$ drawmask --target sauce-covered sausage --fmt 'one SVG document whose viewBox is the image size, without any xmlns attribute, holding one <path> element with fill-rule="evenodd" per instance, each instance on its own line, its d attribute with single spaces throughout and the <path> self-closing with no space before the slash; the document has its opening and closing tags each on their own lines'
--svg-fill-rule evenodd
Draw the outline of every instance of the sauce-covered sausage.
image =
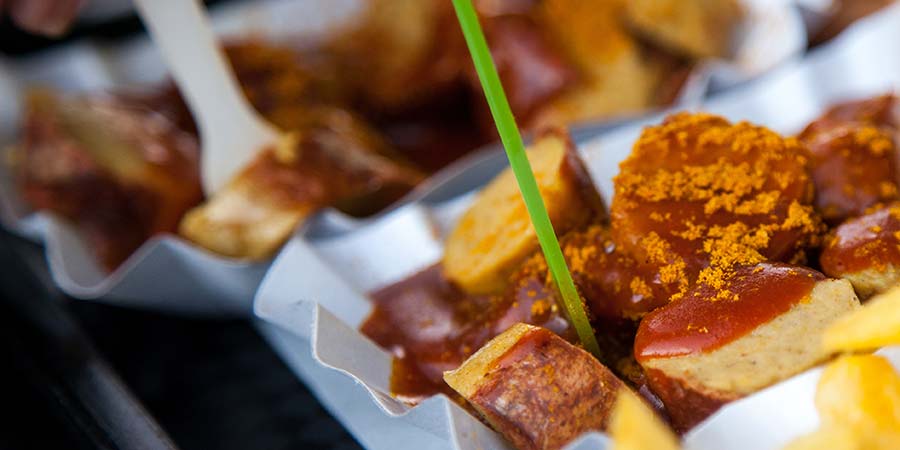
<svg viewBox="0 0 900 450">
<path fill-rule="evenodd" d="M 900 198 L 898 171 L 897 133 L 896 102 L 892 96 L 883 96 L 868 100 L 849 102 L 835 106 L 807 127 L 798 137 L 810 148 L 812 174 L 816 190 L 816 206 L 826 221 L 832 225 L 861 214 L 871 206 Z"/>
<path fill-rule="evenodd" d="M 817 242 L 822 229 L 819 216 L 812 209 L 813 187 L 808 169 L 809 154 L 797 140 L 782 137 L 766 128 L 743 122 L 734 124 L 714 115 L 680 113 L 669 117 L 660 125 L 646 128 L 615 179 L 615 195 L 611 208 L 613 239 L 643 267 L 657 273 L 660 280 L 683 294 L 697 279 L 712 281 L 734 266 L 759 263 L 765 260 L 801 261 L 805 248 Z"/>
<path fill-rule="evenodd" d="M 859 296 L 864 299 L 888 289 L 900 281 L 900 204 L 895 203 L 843 223 L 832 231 L 827 238 L 819 260 L 823 271 L 830 276 L 846 279 L 852 283 Z"/>
</svg>

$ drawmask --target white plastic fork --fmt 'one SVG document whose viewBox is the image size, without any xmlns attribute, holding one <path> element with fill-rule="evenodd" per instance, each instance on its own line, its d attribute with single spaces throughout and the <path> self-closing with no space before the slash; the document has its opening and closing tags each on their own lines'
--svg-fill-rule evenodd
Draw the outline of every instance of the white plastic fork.
<svg viewBox="0 0 900 450">
<path fill-rule="evenodd" d="M 276 142 L 280 133 L 254 110 L 242 93 L 230 66 L 227 62 L 212 30 L 205 10 L 198 0 L 134 0 L 141 18 L 166 62 L 199 127 L 202 148 L 201 159 L 201 178 L 204 191 L 208 196 L 221 188 L 261 149 Z"/>
</svg>

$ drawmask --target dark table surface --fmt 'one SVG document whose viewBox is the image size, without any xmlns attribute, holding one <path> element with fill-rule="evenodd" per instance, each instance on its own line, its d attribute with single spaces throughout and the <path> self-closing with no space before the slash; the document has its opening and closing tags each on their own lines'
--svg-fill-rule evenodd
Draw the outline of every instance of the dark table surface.
<svg viewBox="0 0 900 450">
<path fill-rule="evenodd" d="M 359 448 L 358 444 L 322 407 L 245 320 L 212 321 L 188 319 L 63 298 L 50 284 L 40 247 L 0 231 L 0 357 L 5 361 L 2 372 L 3 406 L 11 420 L 0 421 L 0 448 L 110 448 L 253 449 Z"/>
</svg>

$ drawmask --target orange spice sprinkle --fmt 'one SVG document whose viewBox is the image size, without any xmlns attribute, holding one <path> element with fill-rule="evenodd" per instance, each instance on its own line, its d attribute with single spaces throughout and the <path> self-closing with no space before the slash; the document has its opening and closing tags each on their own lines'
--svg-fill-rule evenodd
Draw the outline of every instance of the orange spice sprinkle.
<svg viewBox="0 0 900 450">
<path fill-rule="evenodd" d="M 890 135 L 884 131 L 874 126 L 866 125 L 854 129 L 853 134 L 853 140 L 858 146 L 865 149 L 873 156 L 883 156 L 889 153 L 893 148 L 893 141 Z"/>
<path fill-rule="evenodd" d="M 802 205 L 795 200 L 790 204 L 787 217 L 781 226 L 782 231 L 796 228 L 808 233 L 816 233 L 822 230 L 822 225 L 819 216 L 814 213 L 811 205 Z"/>
<path fill-rule="evenodd" d="M 707 228 L 706 226 L 701 224 L 697 224 L 692 221 L 688 221 L 684 223 L 685 230 L 681 231 L 673 231 L 672 234 L 673 235 L 689 241 L 696 240 L 703 238 L 705 235 Z"/>
<path fill-rule="evenodd" d="M 709 234 L 710 238 L 704 241 L 703 250 L 710 255 L 710 265 L 699 272 L 698 283 L 708 285 L 720 291 L 721 296 L 716 296 L 716 300 L 734 297 L 724 289 L 728 281 L 737 267 L 757 264 L 766 260 L 758 250 L 767 247 L 769 239 L 769 234 L 763 230 L 757 230 L 752 232 L 746 224 L 738 222 L 725 227 L 712 227 Z"/>
<path fill-rule="evenodd" d="M 564 255 L 569 265 L 570 270 L 577 272 L 585 271 L 588 262 L 596 257 L 598 250 L 589 240 L 587 245 L 571 246 L 567 246 L 564 249 Z"/>
<path fill-rule="evenodd" d="M 801 262 L 805 259 L 804 246 L 816 246 L 825 228 L 811 204 L 812 181 L 810 177 L 808 151 L 795 138 L 785 138 L 770 130 L 744 122 L 732 124 L 723 118 L 708 114 L 681 113 L 670 116 L 660 125 L 646 128 L 634 146 L 631 156 L 622 163 L 620 173 L 614 180 L 613 225 L 630 214 L 647 214 L 652 222 L 659 222 L 666 207 L 681 215 L 676 223 L 666 223 L 666 229 L 632 219 L 639 227 L 634 237 L 649 263 L 658 267 L 658 280 L 665 284 L 676 283 L 678 291 L 671 299 L 681 298 L 692 280 L 687 280 L 687 273 L 699 270 L 696 282 L 711 286 L 719 291 L 712 300 L 736 299 L 736 295 L 726 290 L 727 281 L 738 267 L 757 264 L 766 260 L 774 239 L 781 250 L 786 242 L 792 246 L 788 253 L 779 253 L 786 260 Z M 864 134 L 858 138 L 876 141 L 875 137 Z M 694 267 L 689 268 L 683 258 L 689 258 Z"/>
<path fill-rule="evenodd" d="M 683 258 L 671 251 L 671 245 L 660 237 L 657 233 L 652 232 L 640 240 L 640 244 L 647 252 L 649 261 L 660 265 L 659 278 L 662 283 L 669 284 L 678 284 L 680 292 L 687 289 L 688 281 L 685 274 L 686 264 Z"/>
<path fill-rule="evenodd" d="M 632 278 L 630 285 L 630 288 L 634 296 L 635 295 L 647 299 L 653 298 L 653 293 L 650 287 L 644 280 L 637 276 Z"/>
<path fill-rule="evenodd" d="M 539 317 L 546 313 L 550 310 L 550 306 L 548 302 L 544 299 L 540 299 L 535 301 L 531 306 L 531 313 L 533 317 Z"/>
</svg>

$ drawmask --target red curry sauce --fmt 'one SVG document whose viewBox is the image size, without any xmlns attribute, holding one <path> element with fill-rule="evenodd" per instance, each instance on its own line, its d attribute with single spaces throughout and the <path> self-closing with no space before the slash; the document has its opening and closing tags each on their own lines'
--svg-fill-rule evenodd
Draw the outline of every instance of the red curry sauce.
<svg viewBox="0 0 900 450">
<path fill-rule="evenodd" d="M 807 298 L 816 282 L 825 279 L 824 275 L 809 268 L 776 263 L 762 263 L 756 266 L 739 268 L 724 287 L 736 295 L 730 299 L 716 299 L 719 290 L 706 285 L 698 285 L 686 293 L 684 297 L 647 315 L 641 323 L 635 339 L 634 353 L 638 361 L 660 357 L 668 357 L 712 351 L 747 334 L 760 325 L 773 319 Z"/>
<path fill-rule="evenodd" d="M 439 265 L 434 265 L 406 279 L 371 294 L 375 307 L 373 312 L 362 326 L 361 331 L 396 356 L 391 383 L 392 392 L 402 399 L 416 402 L 438 393 L 456 395 L 443 381 L 443 372 L 457 368 L 464 360 L 491 339 L 517 322 L 524 322 L 544 327 L 564 336 L 570 335 L 567 322 L 552 308 L 532 308 L 541 298 L 525 296 L 515 301 L 513 296 L 478 296 L 466 295 L 445 278 Z"/>
</svg>

